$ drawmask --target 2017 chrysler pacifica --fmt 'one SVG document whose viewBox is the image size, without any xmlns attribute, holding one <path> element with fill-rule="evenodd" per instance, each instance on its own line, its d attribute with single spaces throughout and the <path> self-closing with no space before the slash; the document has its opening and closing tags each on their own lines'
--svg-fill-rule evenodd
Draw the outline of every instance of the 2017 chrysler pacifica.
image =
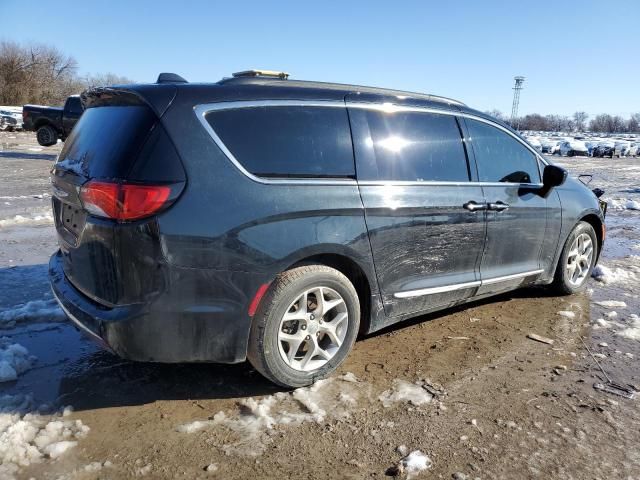
<svg viewBox="0 0 640 480">
<path fill-rule="evenodd" d="M 173 362 L 249 362 L 270 380 L 285 386 L 303 386 L 329 374 L 344 361 L 358 334 L 367 334 L 404 319 L 528 285 L 549 285 L 565 295 L 583 289 L 604 241 L 604 215 L 595 194 L 545 159 L 510 127 L 453 99 L 367 87 L 287 80 L 286 74 L 250 70 L 213 84 L 192 84 L 174 74 L 161 74 L 156 84 L 92 89 L 82 95 L 85 112 L 70 135 L 52 171 L 53 205 L 60 248 L 50 259 L 50 280 L 55 295 L 72 322 L 122 357 L 140 361 Z"/>
</svg>

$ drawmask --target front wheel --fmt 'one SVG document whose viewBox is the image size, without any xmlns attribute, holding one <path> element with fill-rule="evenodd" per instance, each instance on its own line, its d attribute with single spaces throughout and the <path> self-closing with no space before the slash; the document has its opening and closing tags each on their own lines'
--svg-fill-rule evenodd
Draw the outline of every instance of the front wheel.
<svg viewBox="0 0 640 480">
<path fill-rule="evenodd" d="M 276 278 L 263 298 L 252 323 L 248 348 L 248 358 L 254 368 L 274 383 L 287 387 L 300 387 L 309 385 L 333 372 L 345 359 L 354 344 L 359 329 L 360 307 L 356 291 L 349 279 L 337 270 L 323 265 L 307 265 L 285 271 Z"/>
<path fill-rule="evenodd" d="M 557 268 L 552 288 L 561 294 L 572 294 L 580 291 L 584 289 L 595 265 L 597 254 L 597 238 L 593 228 L 588 222 L 580 221 L 574 228 L 566 240 Z"/>
</svg>

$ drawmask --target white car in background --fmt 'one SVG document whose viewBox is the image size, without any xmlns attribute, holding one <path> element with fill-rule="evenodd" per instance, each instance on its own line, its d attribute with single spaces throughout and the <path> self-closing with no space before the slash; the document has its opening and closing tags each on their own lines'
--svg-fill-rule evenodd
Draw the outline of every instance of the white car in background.
<svg viewBox="0 0 640 480">
<path fill-rule="evenodd" d="M 629 153 L 631 146 L 630 142 L 622 140 L 617 140 L 614 144 L 614 149 L 615 155 L 622 157 L 629 155 Z"/>
<path fill-rule="evenodd" d="M 5 107 L 0 107 L 0 131 L 3 130 L 11 131 L 16 130 L 21 130 L 23 127 L 23 122 L 22 113 L 10 109 Z"/>
<path fill-rule="evenodd" d="M 544 153 L 551 154 L 553 153 L 553 149 L 558 143 L 557 141 L 547 137 L 543 137 L 540 141 L 541 145 L 541 152 Z"/>
<path fill-rule="evenodd" d="M 540 140 L 536 137 L 530 136 L 526 138 L 527 142 L 533 147 L 540 152 L 542 151 L 542 146 Z"/>
<path fill-rule="evenodd" d="M 576 156 L 588 156 L 588 149 L 585 142 L 578 140 L 572 139 L 561 142 L 560 147 L 560 155 L 569 157 Z"/>
</svg>

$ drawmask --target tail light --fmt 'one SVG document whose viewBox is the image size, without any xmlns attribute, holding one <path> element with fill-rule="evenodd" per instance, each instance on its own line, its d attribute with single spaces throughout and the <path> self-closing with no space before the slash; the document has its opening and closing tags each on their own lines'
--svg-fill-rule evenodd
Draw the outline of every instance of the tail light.
<svg viewBox="0 0 640 480">
<path fill-rule="evenodd" d="M 87 212 L 96 216 L 123 221 L 133 221 L 154 215 L 170 205 L 179 195 L 182 185 L 149 185 L 96 181 L 91 181 L 80 188 L 80 197 Z"/>
</svg>

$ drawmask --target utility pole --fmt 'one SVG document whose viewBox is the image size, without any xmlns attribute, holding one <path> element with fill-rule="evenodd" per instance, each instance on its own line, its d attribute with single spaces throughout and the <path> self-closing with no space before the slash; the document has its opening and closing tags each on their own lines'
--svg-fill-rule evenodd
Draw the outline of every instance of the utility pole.
<svg viewBox="0 0 640 480">
<path fill-rule="evenodd" d="M 515 84 L 513 88 L 514 92 L 511 116 L 511 124 L 513 128 L 518 129 L 519 127 L 518 109 L 519 105 L 520 93 L 522 89 L 525 78 L 524 76 L 514 76 Z"/>
</svg>

